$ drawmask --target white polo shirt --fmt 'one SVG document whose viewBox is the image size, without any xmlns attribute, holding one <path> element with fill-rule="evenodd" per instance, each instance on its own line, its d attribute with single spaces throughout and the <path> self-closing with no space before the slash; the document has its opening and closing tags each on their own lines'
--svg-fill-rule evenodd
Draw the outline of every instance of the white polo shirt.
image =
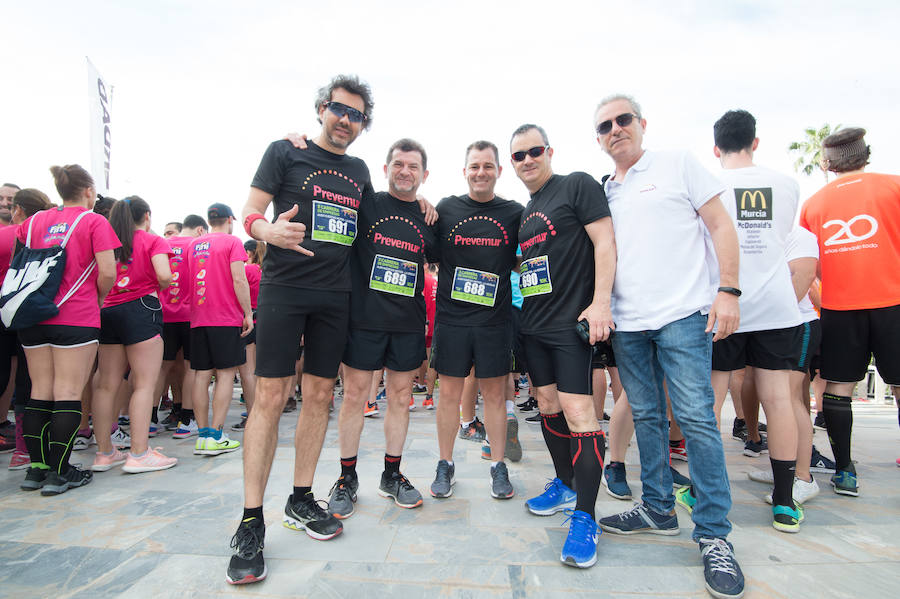
<svg viewBox="0 0 900 599">
<path fill-rule="evenodd" d="M 706 228 L 696 210 L 724 191 L 726 187 L 686 151 L 645 152 L 636 164 L 629 169 L 622 183 L 606 180 L 605 187 L 615 233 L 618 259 L 612 295 L 612 314 L 618 331 L 657 330 L 668 324 L 697 312 L 708 313 L 713 295 L 710 284 L 715 278 L 711 272 L 704 237 Z"/>
<path fill-rule="evenodd" d="M 786 262 L 801 258 L 819 258 L 819 251 L 818 242 L 816 236 L 805 228 L 795 225 L 787 236 L 785 254 Z M 799 303 L 799 309 L 802 322 L 810 322 L 819 318 L 819 316 L 814 307 L 807 292 L 803 299 Z"/>
</svg>

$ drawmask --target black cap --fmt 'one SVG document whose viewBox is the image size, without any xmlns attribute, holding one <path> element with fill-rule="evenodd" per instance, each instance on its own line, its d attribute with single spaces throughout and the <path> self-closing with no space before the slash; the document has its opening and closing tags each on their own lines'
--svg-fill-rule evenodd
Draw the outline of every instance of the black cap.
<svg viewBox="0 0 900 599">
<path fill-rule="evenodd" d="M 213 203 L 208 209 L 208 218 L 211 219 L 234 217 L 234 215 L 231 209 L 228 205 L 221 203 Z"/>
</svg>

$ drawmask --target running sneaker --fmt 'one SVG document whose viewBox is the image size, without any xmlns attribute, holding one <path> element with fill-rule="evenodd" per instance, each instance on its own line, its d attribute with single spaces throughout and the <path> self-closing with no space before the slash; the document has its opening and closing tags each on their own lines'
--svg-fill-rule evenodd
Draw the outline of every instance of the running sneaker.
<svg viewBox="0 0 900 599">
<path fill-rule="evenodd" d="M 297 402 L 295 398 L 291 397 L 287 399 L 284 409 L 283 407 L 283 413 L 289 413 L 295 411 L 297 407 Z"/>
<path fill-rule="evenodd" d="M 720 599 L 738 599 L 744 595 L 744 577 L 735 557 L 732 545 L 724 539 L 718 538 L 700 538 L 698 542 L 702 556 L 704 567 L 705 585 L 710 594 Z"/>
<path fill-rule="evenodd" d="M 131 447 L 131 438 L 129 434 L 124 431 L 120 426 L 111 435 L 111 441 L 113 446 L 118 449 L 126 449 Z"/>
<path fill-rule="evenodd" d="M 411 395 L 408 407 L 409 412 L 410 411 L 414 411 L 416 408 L 415 401 L 413 397 Z"/>
<path fill-rule="evenodd" d="M 96 445 L 96 439 L 90 429 L 87 429 L 87 434 L 83 434 L 80 430 L 77 434 L 73 442 L 73 451 L 78 451 L 87 450 L 90 445 Z"/>
<path fill-rule="evenodd" d="M 576 492 L 564 484 L 559 478 L 554 478 L 545 485 L 545 489 L 543 493 L 526 501 L 525 503 L 526 507 L 532 514 L 542 516 L 548 516 L 561 511 L 574 508 L 576 504 Z"/>
<path fill-rule="evenodd" d="M 409 509 L 418 507 L 423 504 L 423 499 L 421 494 L 414 487 L 406 477 L 398 472 L 394 472 L 389 475 L 384 471 L 382 474 L 378 492 L 383 497 L 388 497 L 393 498 L 396 505 L 400 507 Z"/>
<path fill-rule="evenodd" d="M 78 466 L 70 465 L 69 469 L 61 475 L 52 470 L 47 476 L 41 489 L 41 495 L 46 496 L 62 494 L 69 489 L 83 486 L 91 482 L 93 473 L 89 470 L 82 470 Z"/>
<path fill-rule="evenodd" d="M 345 519 L 351 516 L 355 512 L 354 504 L 357 500 L 357 493 L 359 485 L 358 478 L 354 476 L 340 476 L 329 491 L 328 510 L 335 518 L 341 519 Z"/>
<path fill-rule="evenodd" d="M 597 560 L 596 550 L 598 539 L 601 533 L 598 529 L 597 524 L 590 515 L 583 511 L 577 510 L 567 511 L 568 517 L 567 521 L 571 522 L 568 534 L 561 553 L 560 559 L 564 564 L 580 568 L 587 568 L 593 565 Z"/>
<path fill-rule="evenodd" d="M 851 463 L 850 470 L 838 470 L 831 478 L 831 483 L 834 489 L 835 493 L 855 497 L 859 495 L 858 488 L 857 475 Z"/>
<path fill-rule="evenodd" d="M 509 479 L 508 469 L 504 461 L 500 461 L 491 465 L 491 494 L 494 499 L 509 499 L 513 497 L 515 493 L 512 485 Z"/>
<path fill-rule="evenodd" d="M 268 575 L 263 555 L 265 531 L 265 524 L 260 518 L 254 518 L 243 519 L 231 541 L 231 546 L 235 551 L 230 560 L 226 575 L 226 580 L 230 585 L 245 584 L 262 581 Z"/>
<path fill-rule="evenodd" d="M 166 431 L 173 431 L 178 428 L 179 420 L 177 415 L 172 410 L 160 424 L 163 426 Z"/>
<path fill-rule="evenodd" d="M 114 446 L 113 450 L 111 454 L 105 454 L 99 451 L 96 454 L 93 463 L 90 468 L 93 471 L 102 472 L 110 470 L 114 467 L 125 463 L 127 459 L 126 454 Z"/>
<path fill-rule="evenodd" d="M 180 439 L 188 438 L 192 436 L 198 435 L 199 429 L 198 425 L 195 419 L 191 419 L 189 423 L 180 422 L 173 434 L 173 438 Z"/>
<path fill-rule="evenodd" d="M 768 453 L 767 438 L 760 434 L 760 441 L 756 442 L 748 438 L 745 443 L 743 451 L 743 455 L 750 457 L 758 457 L 763 453 Z"/>
<path fill-rule="evenodd" d="M 476 417 L 473 422 L 467 425 L 460 425 L 458 436 L 461 439 L 478 442 L 485 440 L 486 434 L 483 423 Z"/>
<path fill-rule="evenodd" d="M 15 440 L 0 435 L 0 453 L 6 453 L 15 451 L 16 445 Z"/>
<path fill-rule="evenodd" d="M 675 500 L 677 505 L 681 505 L 690 514 L 693 510 L 697 500 L 692 494 L 692 490 L 690 486 L 684 487 L 675 491 Z"/>
<path fill-rule="evenodd" d="M 525 421 L 531 424 L 536 424 L 540 425 L 542 422 L 542 416 L 540 412 L 534 414 L 525 418 Z"/>
<path fill-rule="evenodd" d="M 427 395 L 425 399 L 423 401 L 423 407 L 427 410 L 434 410 L 434 403 L 433 396 L 431 395 Z"/>
<path fill-rule="evenodd" d="M 423 394 L 427 393 L 427 387 L 424 385 L 416 383 L 414 383 L 412 389 L 412 393 L 415 394 Z"/>
<path fill-rule="evenodd" d="M 129 452 L 122 470 L 127 473 L 141 473 L 162 470 L 170 468 L 177 464 L 177 458 L 164 456 L 160 451 L 162 447 L 150 448 L 143 456 L 138 457 Z"/>
<path fill-rule="evenodd" d="M 781 532 L 796 533 L 800 531 L 800 524 L 804 519 L 804 511 L 798 502 L 794 501 L 793 507 L 790 506 L 778 505 L 773 506 L 773 527 Z"/>
<path fill-rule="evenodd" d="M 4 422 L 0 423 L 0 436 L 8 438 L 14 439 L 16 434 L 16 426 L 14 422 L 7 419 Z"/>
<path fill-rule="evenodd" d="M 767 433 L 767 424 L 764 422 L 759 422 L 758 425 L 758 431 L 761 433 Z"/>
<path fill-rule="evenodd" d="M 670 514 L 659 514 L 644 504 L 636 504 L 632 509 L 622 513 L 604 517 L 599 520 L 599 526 L 605 531 L 617 534 L 629 535 L 633 534 L 646 533 L 671 536 L 679 534 L 680 530 L 678 524 L 677 516 L 674 511 Z"/>
<path fill-rule="evenodd" d="M 814 427 L 823 430 L 827 430 L 826 422 L 825 421 L 824 412 L 820 411 L 815 417 L 813 423 Z"/>
<path fill-rule="evenodd" d="M 221 435 L 219 439 L 211 436 L 199 437 L 195 444 L 194 454 L 214 456 L 234 451 L 240 448 L 241 444 L 239 441 L 231 440 L 225 433 L 220 431 Z"/>
<path fill-rule="evenodd" d="M 810 468 L 810 472 L 834 474 L 835 470 L 835 463 L 820 453 L 814 445 L 812 451 Z"/>
<path fill-rule="evenodd" d="M 530 412 L 535 410 L 538 408 L 538 404 L 536 398 L 529 396 L 527 400 L 516 405 L 521 411 L 526 412 Z"/>
<path fill-rule="evenodd" d="M 433 497 L 440 498 L 450 497 L 452 494 L 452 487 L 455 483 L 455 465 L 445 460 L 439 460 L 436 469 L 436 474 L 435 479 L 430 488 L 430 491 Z"/>
<path fill-rule="evenodd" d="M 26 452 L 14 451 L 10 459 L 8 470 L 20 470 L 28 468 L 31 464 L 30 455 Z"/>
<path fill-rule="evenodd" d="M 774 476 L 771 470 L 757 470 L 751 471 L 747 473 L 748 478 L 753 481 L 768 484 L 774 484 Z"/>
<path fill-rule="evenodd" d="M 156 437 L 159 433 L 161 427 L 157 424 L 151 423 L 149 427 L 148 436 L 149 438 Z"/>
<path fill-rule="evenodd" d="M 121 426 L 127 426 L 130 424 L 130 420 L 129 416 L 125 415 L 127 416 L 120 416 L 118 419 L 118 425 Z"/>
<path fill-rule="evenodd" d="M 683 475 L 673 467 L 670 464 L 670 470 L 673 480 L 673 488 L 677 489 L 692 485 L 691 484 L 691 480 L 687 477 Z"/>
<path fill-rule="evenodd" d="M 384 401 L 386 398 L 386 391 L 385 389 L 381 389 L 381 391 L 377 393 L 375 400 L 378 401 Z"/>
<path fill-rule="evenodd" d="M 241 432 L 245 429 L 247 420 L 246 416 L 242 417 L 242 418 L 240 422 L 235 424 L 230 427 L 233 431 Z"/>
<path fill-rule="evenodd" d="M 26 475 L 23 481 L 20 485 L 20 489 L 27 491 L 36 490 L 42 488 L 50 472 L 49 469 L 30 467 L 27 470 Z"/>
<path fill-rule="evenodd" d="M 518 422 L 514 413 L 507 412 L 507 433 L 504 456 L 512 462 L 519 462 L 522 458 L 523 451 L 522 446 L 518 438 Z"/>
<path fill-rule="evenodd" d="M 487 460 L 491 460 L 491 451 L 489 442 L 486 438 L 482 445 L 481 452 L 481 459 Z"/>
<path fill-rule="evenodd" d="M 311 491 L 297 501 L 291 496 L 287 499 L 283 524 L 287 528 L 299 531 L 305 531 L 307 535 L 314 539 L 321 540 L 328 540 L 340 534 L 343 530 L 342 523 L 323 508 L 324 502 L 316 501 Z"/>
<path fill-rule="evenodd" d="M 370 417 L 375 416 L 379 414 L 379 408 L 377 402 L 367 402 L 364 411 L 364 417 Z"/>
<path fill-rule="evenodd" d="M 616 499 L 627 500 L 632 498 L 632 492 L 627 482 L 625 464 L 622 462 L 608 462 L 604 470 L 604 474 L 601 480 L 607 493 Z"/>
<path fill-rule="evenodd" d="M 748 434 L 747 429 L 746 423 L 743 419 L 735 418 L 733 422 L 732 438 L 738 441 L 746 442 Z"/>
<path fill-rule="evenodd" d="M 670 458 L 683 461 L 688 461 L 688 457 L 684 438 L 676 442 L 670 441 L 669 444 L 669 450 Z"/>
<path fill-rule="evenodd" d="M 819 494 L 820 489 L 815 479 L 811 477 L 811 481 L 807 482 L 795 477 L 793 482 L 792 491 L 793 500 L 797 503 L 802 505 L 805 502 L 813 498 Z M 770 506 L 773 502 L 772 494 L 765 495 L 765 500 Z"/>
</svg>

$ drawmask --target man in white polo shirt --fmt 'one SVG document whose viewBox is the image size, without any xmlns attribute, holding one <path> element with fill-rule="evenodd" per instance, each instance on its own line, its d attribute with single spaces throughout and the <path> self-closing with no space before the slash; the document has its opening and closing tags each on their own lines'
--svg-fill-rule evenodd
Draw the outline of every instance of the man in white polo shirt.
<svg viewBox="0 0 900 599">
<path fill-rule="evenodd" d="M 698 499 L 692 513 L 695 529 L 692 537 L 700 544 L 707 589 L 716 597 L 741 597 L 745 581 L 726 537 L 732 527 L 726 516 L 732 504 L 721 439 L 713 411 L 714 397 L 710 381 L 712 340 L 728 337 L 739 325 L 738 247 L 735 229 L 719 198 L 725 187 L 685 151 L 649 152 L 641 147 L 647 123 L 634 99 L 619 94 L 602 100 L 595 113 L 598 142 L 615 162 L 615 173 L 604 180 L 617 242 L 618 260 L 612 296 L 612 310 L 616 328 L 612 341 L 620 376 L 631 405 L 641 458 L 642 502 L 627 512 L 599 519 L 601 529 L 618 534 L 650 533 L 676 536 L 679 532 L 671 474 L 667 462 L 668 428 L 664 380 L 667 385 L 674 417 L 684 433 L 688 454 L 703 457 L 688 461 L 690 473 Z M 707 228 L 714 246 L 722 285 L 713 298 L 705 232 Z"/>
</svg>

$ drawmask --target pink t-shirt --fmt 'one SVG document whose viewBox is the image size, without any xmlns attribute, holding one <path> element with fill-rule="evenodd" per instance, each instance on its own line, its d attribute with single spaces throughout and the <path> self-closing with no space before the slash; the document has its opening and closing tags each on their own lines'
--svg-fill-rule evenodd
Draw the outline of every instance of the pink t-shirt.
<svg viewBox="0 0 900 599">
<path fill-rule="evenodd" d="M 188 261 L 187 257 L 189 248 L 195 238 L 183 236 L 174 236 L 167 239 L 172 251 L 169 262 L 172 273 L 172 283 L 168 288 L 160 292 L 160 298 L 163 311 L 163 323 L 178 323 L 190 321 L 190 295 L 192 288 Z"/>
<path fill-rule="evenodd" d="M 0 283 L 4 279 L 10 265 L 16 242 L 16 233 L 17 227 L 13 225 L 0 227 Z"/>
<path fill-rule="evenodd" d="M 91 212 L 81 219 L 66 247 L 66 262 L 62 280 L 55 301 L 59 301 L 72 287 L 94 258 L 96 253 L 117 248 L 122 245 L 104 216 Z M 37 249 L 60 245 L 70 226 L 81 213 L 88 210 L 83 207 L 62 207 L 39 212 L 18 226 L 16 236 L 23 244 L 27 237 L 29 221 L 33 221 L 31 247 Z M 61 325 L 100 328 L 100 311 L 97 286 L 98 272 L 96 266 L 85 282 L 61 307 L 58 315 L 41 323 L 47 325 Z"/>
<path fill-rule="evenodd" d="M 243 322 L 243 311 L 235 294 L 230 266 L 234 262 L 246 262 L 247 255 L 239 239 L 235 236 L 224 233 L 210 233 L 194 240 L 189 249 L 189 259 L 191 278 L 193 285 L 191 308 L 191 327 L 216 326 L 241 326 Z"/>
<path fill-rule="evenodd" d="M 248 264 L 245 265 L 245 271 L 250 290 L 250 295 L 251 309 L 255 311 L 257 309 L 261 275 L 261 267 L 257 264 Z"/>
<path fill-rule="evenodd" d="M 159 285 L 157 277 L 151 261 L 153 256 L 162 254 L 168 256 L 172 250 L 163 238 L 142 230 L 135 230 L 132 245 L 132 257 L 127 263 L 116 262 L 117 272 L 116 281 L 103 303 L 104 308 L 118 305 L 141 298 L 158 290 Z"/>
</svg>

